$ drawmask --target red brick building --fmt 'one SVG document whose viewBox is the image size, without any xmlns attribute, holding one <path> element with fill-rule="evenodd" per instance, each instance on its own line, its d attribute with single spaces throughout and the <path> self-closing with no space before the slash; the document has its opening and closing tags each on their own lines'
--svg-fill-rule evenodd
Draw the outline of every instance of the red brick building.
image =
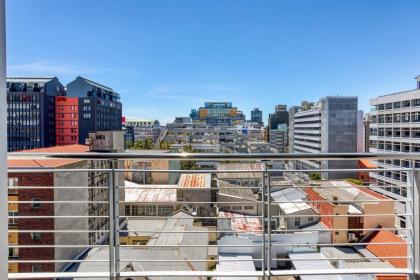
<svg viewBox="0 0 420 280">
<path fill-rule="evenodd" d="M 12 231 L 9 235 L 9 245 L 17 245 L 21 246 L 30 245 L 47 245 L 88 244 L 88 233 L 52 233 L 35 231 L 48 230 L 87 229 L 87 220 L 71 218 L 67 219 L 39 218 L 35 216 L 55 216 L 88 215 L 88 205 L 60 205 L 52 203 L 39 203 L 44 201 L 71 200 L 88 200 L 87 190 L 52 188 L 62 186 L 88 186 L 88 174 L 69 172 L 16 173 L 10 172 L 8 177 L 13 180 L 18 187 L 31 187 L 9 191 L 9 197 L 17 197 L 17 201 L 28 201 L 28 203 L 17 203 L 17 216 L 34 216 L 34 218 L 28 218 L 14 219 L 13 225 L 9 219 L 9 229 L 18 229 L 18 233 Z M 16 249 L 12 247 L 8 255 L 12 255 L 14 260 L 42 260 L 71 259 L 77 256 L 83 248 L 53 248 L 49 247 L 39 248 L 20 247 Z M 16 159 L 18 160 L 8 160 L 8 168 L 34 168 L 38 167 L 53 168 L 81 168 L 86 167 L 86 161 L 66 159 L 44 159 L 36 160 Z M 58 271 L 67 264 L 63 263 L 35 263 L 15 263 L 9 266 L 10 272 L 49 272 Z M 83 145 L 69 145 L 71 146 L 44 148 L 24 151 L 28 152 L 71 152 L 75 153 L 88 151 L 88 147 Z M 36 232 L 20 232 L 33 230 Z"/>
</svg>

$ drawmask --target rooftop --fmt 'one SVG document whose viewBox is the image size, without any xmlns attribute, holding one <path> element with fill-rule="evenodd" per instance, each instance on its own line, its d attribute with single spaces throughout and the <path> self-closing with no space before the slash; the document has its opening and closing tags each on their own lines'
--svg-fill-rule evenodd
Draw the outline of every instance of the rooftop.
<svg viewBox="0 0 420 280">
<path fill-rule="evenodd" d="M 60 167 L 82 161 L 84 160 L 77 159 L 20 159 L 8 159 L 8 168 L 19 167 L 36 167 L 55 168 Z M 55 147 L 40 148 L 28 150 L 23 150 L 18 152 L 27 153 L 53 153 L 51 154 L 58 153 L 56 154 L 63 153 L 84 153 L 89 152 L 89 148 L 87 145 L 73 144 L 75 145 L 53 146 Z"/>
<path fill-rule="evenodd" d="M 312 189 L 319 194 L 324 198 L 330 201 L 338 200 L 349 201 L 354 201 L 356 204 L 358 201 L 373 200 L 378 200 L 376 201 L 384 200 L 388 200 L 387 198 L 380 194 L 370 190 L 356 186 L 346 181 L 342 180 L 336 181 L 321 181 L 321 187 L 315 187 Z"/>
<path fill-rule="evenodd" d="M 257 199 L 250 188 L 236 185 L 220 180 L 218 180 L 219 194 L 220 195 L 228 196 L 232 197 L 246 200 L 251 201 L 257 201 Z"/>
<path fill-rule="evenodd" d="M 234 231 L 242 232 L 255 231 L 253 232 L 262 230 L 262 224 L 260 218 L 252 217 L 250 217 L 247 215 L 224 211 L 220 211 L 219 214 L 219 218 L 232 218 L 231 221 L 231 229 Z"/>
<path fill-rule="evenodd" d="M 211 182 L 211 174 L 194 174 L 183 173 L 180 177 L 178 183 L 178 187 L 181 188 L 210 188 Z"/>
<path fill-rule="evenodd" d="M 218 256 L 219 262 L 216 268 L 217 272 L 225 273 L 228 272 L 245 271 L 254 272 L 256 271 L 252 255 L 240 254 L 221 254 Z M 216 280 L 258 280 L 258 277 L 217 277 Z"/>
<path fill-rule="evenodd" d="M 289 214 L 296 213 L 304 210 L 311 209 L 311 206 L 307 203 L 302 201 L 307 197 L 304 193 L 298 189 L 294 188 L 288 188 L 283 190 L 282 190 L 271 193 L 273 203 L 278 202 L 291 202 L 289 203 L 279 203 L 278 205 L 284 214 Z"/>
<path fill-rule="evenodd" d="M 219 179 L 239 178 L 250 179 L 258 179 L 262 178 L 262 171 L 264 171 L 264 164 L 262 163 L 219 163 L 217 166 L 217 170 L 233 170 L 246 171 L 243 173 L 228 173 L 230 172 L 222 173 L 218 173 L 217 175 Z M 256 171 L 261 171 L 259 172 L 254 172 Z"/>
<path fill-rule="evenodd" d="M 404 258 L 408 257 L 408 246 L 405 240 L 391 231 L 380 230 L 373 234 L 369 239 L 368 243 L 405 243 L 403 244 L 387 244 L 386 246 L 378 244 L 370 244 L 365 247 L 377 257 L 384 257 L 383 262 L 388 262 L 396 268 L 407 268 L 407 259 L 386 259 L 385 257 L 403 257 Z"/>
<path fill-rule="evenodd" d="M 289 253 L 289 257 L 291 260 L 294 268 L 298 270 L 310 270 L 315 268 L 318 269 L 335 269 L 330 263 L 324 256 L 323 254 L 316 252 L 302 252 L 300 253 Z M 343 278 L 337 275 L 303 275 L 299 277 L 302 280 L 342 280 Z M 306 260 L 310 258 L 312 260 Z"/>
<path fill-rule="evenodd" d="M 154 203 L 175 202 L 177 201 L 176 190 L 176 185 L 142 185 L 126 180 L 125 183 L 125 202 L 147 202 Z"/>
</svg>

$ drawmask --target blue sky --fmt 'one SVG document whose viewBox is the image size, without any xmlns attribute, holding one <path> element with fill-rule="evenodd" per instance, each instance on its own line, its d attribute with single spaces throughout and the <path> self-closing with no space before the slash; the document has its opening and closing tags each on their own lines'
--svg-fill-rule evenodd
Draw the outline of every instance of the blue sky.
<svg viewBox="0 0 420 280">
<path fill-rule="evenodd" d="M 367 111 L 369 97 L 415 88 L 414 77 L 420 73 L 420 50 L 419 21 L 420 1 L 354 0 L 343 1 L 331 0 L 250 1 L 242 0 L 211 1 L 183 0 L 152 1 L 124 0 L 7 0 L 7 41 L 8 75 L 39 76 L 57 76 L 66 84 L 79 74 L 111 87 L 121 93 L 124 115 L 159 120 L 164 123 L 178 116 L 188 115 L 191 108 L 199 107 L 205 100 L 231 101 L 249 117 L 251 108 L 261 107 L 266 118 L 276 104 L 298 105 L 303 100 L 315 100 L 328 95 L 359 95 L 359 107 Z"/>
</svg>

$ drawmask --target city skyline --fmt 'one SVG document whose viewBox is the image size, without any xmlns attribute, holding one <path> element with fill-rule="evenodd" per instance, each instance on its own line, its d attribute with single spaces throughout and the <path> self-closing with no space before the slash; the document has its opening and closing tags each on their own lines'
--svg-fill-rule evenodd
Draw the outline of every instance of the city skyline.
<svg viewBox="0 0 420 280">
<path fill-rule="evenodd" d="M 268 2 L 264 5 L 249 1 L 220 5 L 216 2 L 198 3 L 191 1 L 172 3 L 127 1 L 116 6 L 110 1 L 69 2 L 39 1 L 7 1 L 8 76 L 57 76 L 65 84 L 78 75 L 109 85 L 122 95 L 123 115 L 148 119 L 158 119 L 163 125 L 178 116 L 187 116 L 191 108 L 196 108 L 206 101 L 232 101 L 249 119 L 252 108 L 260 107 L 265 121 L 276 104 L 299 105 L 302 100 L 314 101 L 324 96 L 358 96 L 360 109 L 368 111 L 370 98 L 387 93 L 413 89 L 413 79 L 418 73 L 420 39 L 415 36 L 416 12 L 420 7 L 417 1 L 392 2 L 372 1 L 353 1 L 349 3 L 298 1 Z M 32 45 L 22 44 L 22 38 Z M 34 22 L 33 15 L 41 15 Z"/>
</svg>

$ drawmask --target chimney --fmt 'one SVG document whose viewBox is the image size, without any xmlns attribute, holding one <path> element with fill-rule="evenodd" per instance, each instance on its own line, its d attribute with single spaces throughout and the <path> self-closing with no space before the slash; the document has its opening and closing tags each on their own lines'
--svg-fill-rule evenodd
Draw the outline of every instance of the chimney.
<svg viewBox="0 0 420 280">
<path fill-rule="evenodd" d="M 417 89 L 420 89 L 420 75 L 419 75 L 415 78 L 417 82 Z"/>
</svg>

